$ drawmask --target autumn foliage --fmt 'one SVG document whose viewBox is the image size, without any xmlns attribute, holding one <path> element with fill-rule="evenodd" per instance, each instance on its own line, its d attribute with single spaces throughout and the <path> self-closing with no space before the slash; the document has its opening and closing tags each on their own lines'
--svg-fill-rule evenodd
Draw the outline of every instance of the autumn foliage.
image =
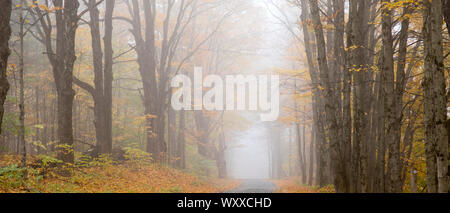
<svg viewBox="0 0 450 213">
<path fill-rule="evenodd" d="M 225 191 L 233 188 L 237 186 L 240 182 L 232 180 L 206 179 L 174 169 L 159 165 L 151 164 L 137 164 L 136 162 L 128 161 L 119 164 L 102 159 L 93 160 L 88 168 L 86 165 L 77 165 L 73 167 L 73 173 L 71 177 L 65 177 L 58 174 L 57 168 L 46 168 L 45 164 L 49 165 L 49 159 L 40 160 L 42 166 L 37 168 L 31 163 L 28 166 L 26 179 L 23 178 L 23 169 L 17 166 L 20 161 L 19 156 L 7 155 L 3 155 L 0 160 L 0 192 L 5 193 L 21 193 L 25 192 L 38 193 L 65 193 L 70 192 L 93 193 L 212 193 Z M 40 157 L 31 157 L 27 162 L 36 162 Z"/>
</svg>

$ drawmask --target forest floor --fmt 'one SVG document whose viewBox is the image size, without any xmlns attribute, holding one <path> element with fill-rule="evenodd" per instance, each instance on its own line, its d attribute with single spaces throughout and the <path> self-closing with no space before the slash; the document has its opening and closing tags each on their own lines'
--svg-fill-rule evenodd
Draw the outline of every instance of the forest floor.
<svg viewBox="0 0 450 213">
<path fill-rule="evenodd" d="M 55 169 L 34 169 L 32 164 L 28 165 L 27 174 L 27 179 L 23 178 L 23 169 L 18 167 L 19 161 L 17 156 L 3 155 L 0 158 L 0 193 L 108 193 L 213 193 L 226 191 L 235 188 L 240 185 L 240 181 L 234 180 L 225 180 L 210 178 L 204 178 L 183 172 L 179 170 L 150 164 L 145 165 L 129 162 L 121 164 L 110 164 L 106 162 L 98 162 L 94 165 L 82 167 L 73 167 L 71 177 L 65 177 L 58 175 Z"/>
<path fill-rule="evenodd" d="M 79 163 L 71 167 L 71 175 L 67 177 L 59 175 L 58 167 L 51 167 L 53 159 L 40 156 L 38 161 L 36 156 L 27 158 L 27 178 L 24 178 L 24 169 L 19 167 L 20 163 L 20 157 L 16 155 L 0 155 L 0 193 L 218 193 L 222 192 L 233 193 L 333 193 L 335 189 L 331 186 L 326 186 L 322 188 L 302 184 L 299 177 L 293 177 L 276 180 L 243 180 L 221 179 L 201 177 L 175 169 L 164 166 L 147 163 L 138 159 L 117 163 L 102 158 L 80 164 Z"/>
<path fill-rule="evenodd" d="M 317 186 L 309 186 L 301 183 L 301 178 L 299 177 L 288 177 L 290 178 L 285 178 L 278 180 L 272 180 L 272 182 L 276 185 L 276 189 L 273 193 L 334 193 L 334 188 L 332 185 L 326 186 L 321 188 Z"/>
</svg>

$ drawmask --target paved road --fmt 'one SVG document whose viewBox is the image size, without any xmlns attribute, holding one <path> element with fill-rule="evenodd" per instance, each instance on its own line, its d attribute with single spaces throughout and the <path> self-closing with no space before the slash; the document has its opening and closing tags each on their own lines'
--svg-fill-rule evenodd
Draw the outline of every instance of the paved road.
<svg viewBox="0 0 450 213">
<path fill-rule="evenodd" d="M 270 193 L 274 192 L 276 188 L 275 184 L 269 181 L 265 180 L 259 180 L 255 179 L 253 180 L 243 180 L 241 185 L 234 189 L 226 192 L 227 193 Z"/>
</svg>

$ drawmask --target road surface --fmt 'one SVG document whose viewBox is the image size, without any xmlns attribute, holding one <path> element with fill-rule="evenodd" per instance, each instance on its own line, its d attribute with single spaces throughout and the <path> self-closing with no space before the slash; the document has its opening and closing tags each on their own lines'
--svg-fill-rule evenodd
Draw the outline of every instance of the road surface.
<svg viewBox="0 0 450 213">
<path fill-rule="evenodd" d="M 275 184 L 271 182 L 266 180 L 261 180 L 253 179 L 251 180 L 243 180 L 241 184 L 236 188 L 226 192 L 224 193 L 272 193 L 274 192 L 276 188 Z"/>
</svg>

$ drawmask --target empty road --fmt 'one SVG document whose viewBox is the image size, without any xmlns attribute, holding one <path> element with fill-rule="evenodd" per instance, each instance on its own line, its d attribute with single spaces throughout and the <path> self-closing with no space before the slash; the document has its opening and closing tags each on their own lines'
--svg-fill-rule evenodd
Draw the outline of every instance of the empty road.
<svg viewBox="0 0 450 213">
<path fill-rule="evenodd" d="M 276 188 L 275 184 L 269 181 L 265 180 L 255 179 L 251 179 L 253 180 L 243 180 L 242 184 L 240 185 L 236 188 L 232 190 L 225 192 L 228 193 L 272 193 L 274 192 Z"/>
</svg>

